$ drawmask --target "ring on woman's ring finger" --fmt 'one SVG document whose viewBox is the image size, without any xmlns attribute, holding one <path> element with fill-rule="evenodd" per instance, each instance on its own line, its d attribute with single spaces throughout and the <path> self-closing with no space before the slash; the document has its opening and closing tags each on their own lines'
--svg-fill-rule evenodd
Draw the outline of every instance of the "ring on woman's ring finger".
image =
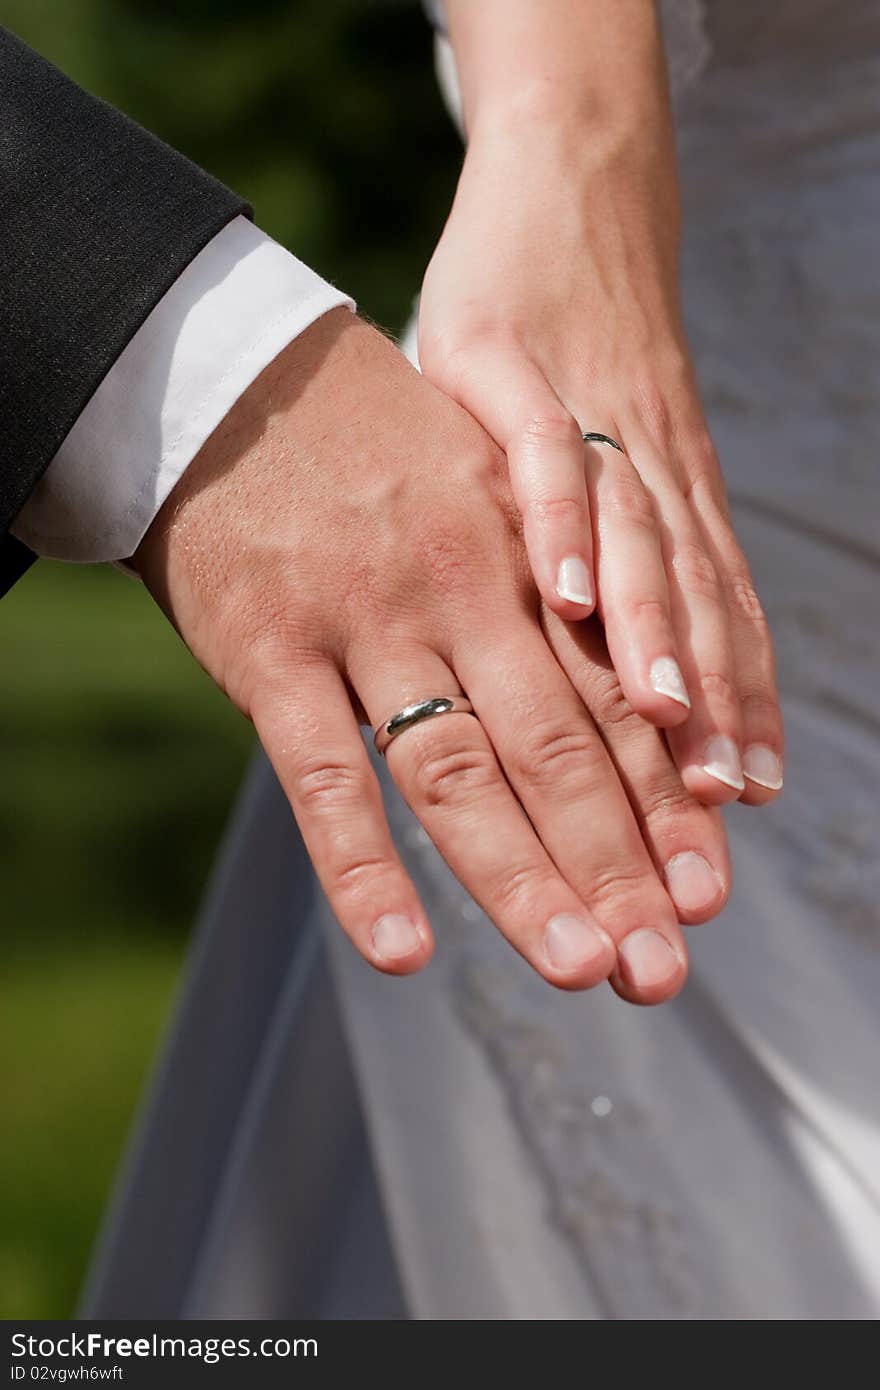
<svg viewBox="0 0 880 1390">
<path fill-rule="evenodd" d="M 621 453 L 625 453 L 625 451 L 620 443 L 611 437 L 603 433 L 595 432 L 582 432 L 582 438 L 584 442 L 608 444 Z"/>
<path fill-rule="evenodd" d="M 424 720 L 449 713 L 458 712 L 474 714 L 472 703 L 463 695 L 434 697 L 416 702 L 405 707 L 374 729 L 374 744 L 378 752 L 384 754 L 390 742 L 407 729 Z"/>
</svg>

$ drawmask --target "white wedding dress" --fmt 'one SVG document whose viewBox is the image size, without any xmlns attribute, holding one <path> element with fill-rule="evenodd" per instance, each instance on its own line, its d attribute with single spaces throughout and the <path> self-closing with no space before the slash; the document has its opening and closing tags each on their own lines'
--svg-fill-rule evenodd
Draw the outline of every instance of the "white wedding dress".
<svg viewBox="0 0 880 1390">
<path fill-rule="evenodd" d="M 286 807 L 264 760 L 255 765 L 229 832 L 192 954 L 177 1023 L 142 1116 L 97 1255 L 82 1311 L 95 1316 L 524 1318 L 872 1318 L 880 1314 L 880 859 L 878 855 L 880 516 L 880 284 L 880 3 L 876 0 L 682 0 L 666 5 L 686 205 L 685 294 L 690 332 L 739 527 L 776 635 L 789 739 L 786 796 L 766 812 L 735 808 L 728 819 L 736 869 L 733 902 L 719 921 L 692 931 L 693 977 L 678 1001 L 653 1011 L 629 1008 L 606 989 L 571 997 L 552 991 L 507 948 L 445 867 L 386 779 L 389 817 L 434 922 L 439 947 L 432 967 L 413 980 L 384 979 L 359 960 L 328 916 Z M 440 39 L 441 69 L 450 87 L 449 53 Z"/>
</svg>

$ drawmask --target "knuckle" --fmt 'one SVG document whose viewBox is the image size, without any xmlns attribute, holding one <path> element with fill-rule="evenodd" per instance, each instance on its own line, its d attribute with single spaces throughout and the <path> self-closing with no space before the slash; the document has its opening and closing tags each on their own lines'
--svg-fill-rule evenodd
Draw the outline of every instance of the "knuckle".
<svg viewBox="0 0 880 1390">
<path fill-rule="evenodd" d="M 455 556 L 466 565 L 485 553 L 487 528 L 497 527 L 499 535 L 505 533 L 520 539 L 522 532 L 522 515 L 512 492 L 507 456 L 486 436 L 468 442 L 467 448 L 458 450 L 443 491 L 449 504 L 441 513 L 448 518 L 440 535 L 442 545 L 438 547 L 438 508 L 425 511 L 418 529 L 418 538 L 423 541 L 430 555 L 432 543 L 443 556 Z M 480 507 L 474 501 L 481 497 L 491 505 Z"/>
<path fill-rule="evenodd" d="M 659 882 L 653 883 L 650 876 L 635 864 L 609 864 L 592 866 L 587 875 L 583 890 L 588 902 L 623 916 L 631 912 L 638 917 L 646 911 L 655 910 L 659 891 Z"/>
<path fill-rule="evenodd" d="M 746 571 L 732 573 L 729 581 L 730 599 L 732 608 L 754 626 L 766 632 L 767 628 L 766 616 L 750 575 Z"/>
<path fill-rule="evenodd" d="M 561 407 L 534 414 L 527 418 L 522 427 L 522 435 L 526 442 L 540 444 L 546 442 L 567 444 L 582 444 L 582 433 L 573 417 Z"/>
<path fill-rule="evenodd" d="M 633 394 L 639 417 L 650 438 L 666 443 L 674 434 L 677 413 L 670 401 L 670 392 L 667 386 L 662 385 L 658 376 L 647 371 L 635 382 Z"/>
<path fill-rule="evenodd" d="M 467 448 L 457 454 L 461 477 L 465 480 L 465 485 L 469 487 L 475 482 L 491 485 L 508 479 L 509 473 L 506 455 L 487 437 L 478 437 L 473 440 L 469 439 Z"/>
<path fill-rule="evenodd" d="M 229 631 L 228 637 L 241 647 L 241 626 L 247 633 L 247 665 L 255 691 L 289 687 L 292 670 L 301 676 L 324 669 L 327 662 L 327 652 L 320 646 L 319 627 L 310 622 L 301 604 L 298 611 L 292 594 L 286 603 L 286 590 L 279 587 L 280 597 L 277 603 L 264 602 L 246 611 L 246 622 Z"/>
<path fill-rule="evenodd" d="M 712 439 L 706 434 L 690 440 L 685 450 L 684 472 L 685 482 L 684 495 L 687 502 L 698 505 L 703 499 L 725 519 L 728 512 L 727 496 L 719 460 Z"/>
<path fill-rule="evenodd" d="M 470 343 L 452 345 L 442 335 L 420 332 L 418 348 L 420 365 L 431 380 L 454 398 L 458 397 L 462 387 L 472 373 L 474 364 L 472 347 Z"/>
<path fill-rule="evenodd" d="M 689 468 L 685 470 L 683 485 L 683 495 L 686 502 L 698 515 L 702 515 L 714 523 L 724 519 L 727 512 L 727 503 L 720 477 L 716 478 L 706 469 Z"/>
<path fill-rule="evenodd" d="M 692 483 L 713 490 L 721 478 L 721 469 L 717 451 L 711 436 L 703 422 L 702 427 L 689 427 L 685 436 L 681 438 L 679 447 L 687 478 Z"/>
<path fill-rule="evenodd" d="M 704 548 L 696 542 L 687 542 L 677 548 L 672 558 L 672 568 L 679 586 L 684 594 L 720 604 L 720 586 L 716 568 Z"/>
<path fill-rule="evenodd" d="M 295 769 L 293 784 L 295 799 L 304 812 L 322 814 L 363 798 L 367 792 L 367 781 L 365 773 L 354 765 L 341 760 L 322 759 Z"/>
<path fill-rule="evenodd" d="M 647 821 L 655 825 L 666 826 L 671 822 L 678 821 L 684 816 L 693 814 L 698 807 L 696 800 L 687 790 L 678 777 L 664 776 L 658 779 L 650 779 L 638 788 L 639 813 Z"/>
<path fill-rule="evenodd" d="M 387 877 L 394 867 L 385 856 L 364 854 L 352 854 L 334 868 L 331 875 L 333 888 L 335 895 L 345 897 L 357 897 L 368 884 L 374 884 L 377 879 Z"/>
<path fill-rule="evenodd" d="M 730 676 L 723 672 L 717 671 L 702 671 L 699 677 L 700 687 L 705 697 L 715 706 L 722 705 L 729 708 L 739 704 L 739 691 Z"/>
<path fill-rule="evenodd" d="M 644 723 L 634 710 L 625 695 L 616 673 L 612 671 L 608 673 L 596 687 L 595 695 L 590 705 L 591 713 L 597 723 L 603 727 L 621 732 L 636 728 L 643 729 Z"/>
<path fill-rule="evenodd" d="M 473 581 L 473 554 L 466 535 L 441 528 L 427 531 L 419 539 L 417 550 L 427 578 L 432 588 L 443 594 L 448 594 Z"/>
<path fill-rule="evenodd" d="M 630 730 L 644 734 L 647 727 L 644 721 L 634 710 L 624 692 L 617 672 L 610 664 L 606 667 L 595 664 L 582 668 L 575 679 L 576 686 L 588 709 L 590 717 L 598 728 L 612 730 L 627 735 Z"/>
<path fill-rule="evenodd" d="M 543 889 L 546 883 L 546 877 L 534 864 L 514 864 L 506 867 L 491 885 L 491 896 L 501 914 L 510 914 L 541 899 Z"/>
<path fill-rule="evenodd" d="M 523 782 L 539 788 L 556 787 L 560 784 L 589 777 L 596 760 L 596 746 L 588 731 L 554 719 L 538 723 L 519 741 L 514 759 L 514 776 Z"/>
<path fill-rule="evenodd" d="M 620 470 L 603 503 L 603 508 L 614 520 L 625 525 L 631 529 L 646 530 L 652 533 L 656 531 L 657 519 L 653 498 L 634 470 Z"/>
<path fill-rule="evenodd" d="M 663 600 L 655 597 L 634 595 L 630 597 L 627 606 L 627 616 L 630 622 L 637 623 L 641 625 L 649 625 L 654 628 L 662 627 L 667 630 L 669 626 L 669 618 L 667 606 Z"/>
<path fill-rule="evenodd" d="M 454 331 L 438 331 L 425 326 L 426 316 L 422 316 L 419 327 L 418 355 L 421 368 L 431 381 L 456 399 L 464 395 L 475 374 L 503 354 L 521 351 L 515 335 L 508 326 L 471 317 L 466 324 L 459 323 Z"/>
<path fill-rule="evenodd" d="M 782 717 L 778 702 L 767 689 L 748 691 L 742 698 L 743 718 L 751 728 L 765 730 L 764 738 L 770 737 L 771 741 L 781 741 Z"/>
<path fill-rule="evenodd" d="M 412 782 L 415 795 L 421 804 L 436 809 L 442 809 L 449 806 L 459 807 L 481 797 L 496 778 L 497 770 L 490 749 L 477 746 L 455 746 L 444 748 L 432 748 L 419 753 L 412 771 Z"/>
<path fill-rule="evenodd" d="M 543 526 L 552 526 L 563 523 L 573 530 L 585 531 L 588 524 L 588 512 L 586 502 L 582 499 L 570 497 L 547 497 L 529 500 L 525 509 L 529 519 Z"/>
</svg>

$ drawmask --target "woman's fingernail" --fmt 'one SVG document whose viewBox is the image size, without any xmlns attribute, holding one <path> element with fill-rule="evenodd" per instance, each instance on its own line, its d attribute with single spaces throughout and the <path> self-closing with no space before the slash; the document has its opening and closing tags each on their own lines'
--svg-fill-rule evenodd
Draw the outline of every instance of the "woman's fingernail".
<svg viewBox="0 0 880 1390">
<path fill-rule="evenodd" d="M 592 583 L 588 567 L 580 557 L 572 556 L 562 560 L 558 569 L 556 591 L 559 597 L 583 606 L 592 607 L 594 602 Z"/>
<path fill-rule="evenodd" d="M 654 660 L 650 669 L 650 682 L 654 691 L 671 699 L 689 709 L 691 704 L 679 665 L 672 657 L 661 657 Z"/>
<path fill-rule="evenodd" d="M 563 913 L 555 916 L 547 924 L 544 936 L 544 948 L 550 964 L 556 969 L 569 971 L 589 964 L 605 953 L 609 953 L 609 966 L 613 958 L 609 950 L 610 941 L 601 930 L 575 914 Z"/>
<path fill-rule="evenodd" d="M 689 851 L 674 855 L 665 866 L 665 877 L 668 890 L 673 901 L 680 911 L 691 913 L 707 909 L 718 900 L 723 890 L 722 880 L 705 857 L 697 852 Z"/>
<path fill-rule="evenodd" d="M 681 960 L 665 937 L 657 930 L 646 928 L 633 931 L 619 943 L 618 950 L 622 973 L 630 985 L 639 988 L 660 986 L 672 979 L 681 970 Z"/>
<path fill-rule="evenodd" d="M 731 738 L 723 735 L 715 735 L 708 740 L 705 750 L 705 760 L 703 771 L 731 788 L 742 791 L 744 787 L 742 767 L 737 746 Z"/>
<path fill-rule="evenodd" d="M 743 757 L 743 774 L 751 781 L 767 789 L 775 791 L 782 789 L 784 779 L 781 759 L 768 745 L 754 744 L 746 748 Z"/>
<path fill-rule="evenodd" d="M 389 913 L 379 918 L 372 928 L 372 939 L 375 952 L 382 958 L 391 960 L 406 957 L 421 946 L 421 938 L 415 925 L 406 915 Z"/>
</svg>

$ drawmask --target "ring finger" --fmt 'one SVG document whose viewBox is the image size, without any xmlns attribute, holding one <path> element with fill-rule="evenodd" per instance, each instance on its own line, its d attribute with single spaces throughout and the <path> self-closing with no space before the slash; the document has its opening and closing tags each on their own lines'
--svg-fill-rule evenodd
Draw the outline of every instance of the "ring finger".
<svg viewBox="0 0 880 1390">
<path fill-rule="evenodd" d="M 607 978 L 615 963 L 614 944 L 555 866 L 505 780 L 491 744 L 478 718 L 458 712 L 428 718 L 405 729 L 387 747 L 386 756 L 391 776 L 452 870 L 512 945 L 550 982 L 564 989 L 586 989 Z M 391 660 L 377 668 L 371 655 L 369 670 L 355 658 L 350 664 L 349 675 L 371 720 L 378 725 L 412 702 L 460 692 L 458 680 L 440 656 L 418 646 L 405 650 L 397 647 Z"/>
</svg>

